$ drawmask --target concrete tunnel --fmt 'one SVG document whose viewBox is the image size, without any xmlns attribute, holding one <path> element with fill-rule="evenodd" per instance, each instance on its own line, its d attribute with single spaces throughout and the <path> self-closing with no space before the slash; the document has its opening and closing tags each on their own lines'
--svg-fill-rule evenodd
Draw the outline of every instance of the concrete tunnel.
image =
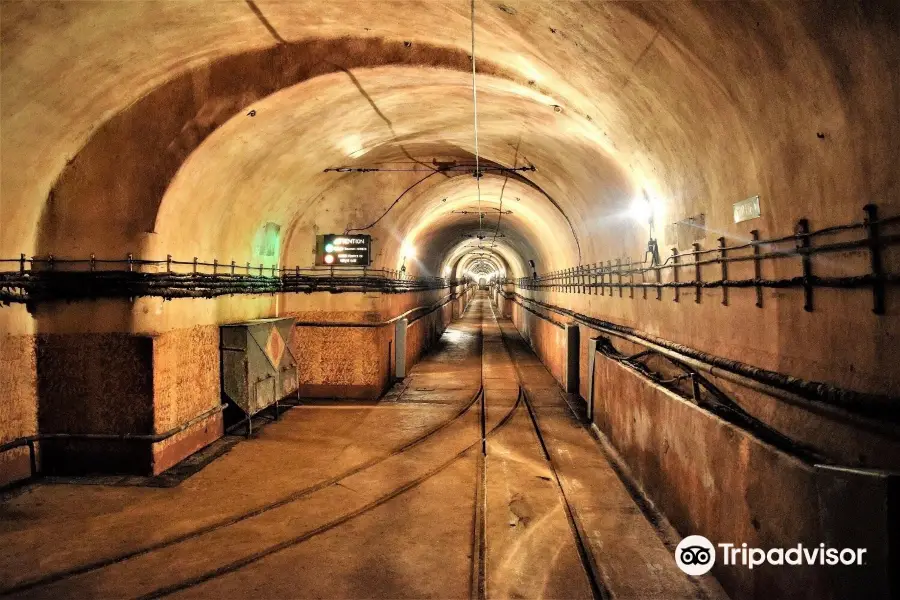
<svg viewBox="0 0 900 600">
<path fill-rule="evenodd" d="M 562 2 L 544 0 L 123 2 L 1 0 L 0 10 L 0 592 L 2 597 L 543 598 L 900 598 L 900 271 L 900 4 L 894 1 Z"/>
</svg>

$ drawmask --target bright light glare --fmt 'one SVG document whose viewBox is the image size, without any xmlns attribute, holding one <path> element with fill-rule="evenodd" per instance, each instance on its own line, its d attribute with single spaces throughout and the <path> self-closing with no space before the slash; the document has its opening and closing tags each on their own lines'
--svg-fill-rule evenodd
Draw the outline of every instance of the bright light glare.
<svg viewBox="0 0 900 600">
<path fill-rule="evenodd" d="M 530 63 L 523 57 L 519 56 L 518 58 L 520 65 L 520 71 L 531 81 L 539 83 L 543 80 L 542 74 Z"/>
<path fill-rule="evenodd" d="M 635 198 L 632 203 L 628 211 L 630 216 L 637 221 L 645 223 L 649 222 L 653 216 L 653 208 L 649 200 L 645 198 Z"/>
<path fill-rule="evenodd" d="M 405 242 L 402 247 L 402 256 L 410 258 L 414 258 L 416 255 L 416 251 L 413 245 L 409 242 Z"/>
<path fill-rule="evenodd" d="M 343 137 L 338 143 L 339 148 L 344 154 L 350 158 L 356 158 L 366 153 L 367 151 L 363 146 L 363 140 L 359 134 L 352 134 Z"/>
</svg>

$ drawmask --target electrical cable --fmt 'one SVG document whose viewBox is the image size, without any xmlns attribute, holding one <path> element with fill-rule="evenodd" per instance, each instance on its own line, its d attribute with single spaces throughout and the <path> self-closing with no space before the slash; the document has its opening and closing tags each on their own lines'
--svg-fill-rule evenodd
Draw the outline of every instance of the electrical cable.
<svg viewBox="0 0 900 600">
<path fill-rule="evenodd" d="M 478 141 L 477 97 L 476 76 L 475 37 L 475 0 L 471 0 L 471 37 L 472 71 L 473 103 L 474 131 L 474 144 L 476 168 L 475 173 L 479 211 L 479 234 L 482 234 L 483 224 L 483 213 L 481 212 L 480 167 Z"/>
<path fill-rule="evenodd" d="M 349 228 L 345 229 L 344 236 L 352 232 L 364 231 L 373 227 L 385 217 L 403 197 L 406 194 L 412 189 L 427 179 L 440 172 L 441 171 L 434 170 L 424 177 L 418 180 L 404 190 L 377 220 L 366 226 L 361 228 Z"/>
</svg>

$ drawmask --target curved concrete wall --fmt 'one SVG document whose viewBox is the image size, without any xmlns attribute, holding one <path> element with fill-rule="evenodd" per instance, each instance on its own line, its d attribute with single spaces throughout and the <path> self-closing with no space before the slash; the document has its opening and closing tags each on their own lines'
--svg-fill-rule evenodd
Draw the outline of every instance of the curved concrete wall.
<svg viewBox="0 0 900 600">
<path fill-rule="evenodd" d="M 135 256 L 309 265 L 315 234 L 367 226 L 389 211 L 370 231 L 376 239 L 376 266 L 397 269 L 412 242 L 417 259 L 408 262 L 411 274 L 442 271 L 461 252 L 483 252 L 470 236 L 497 230 L 496 251 L 514 276 L 528 276 L 532 259 L 538 272 L 643 254 L 649 230 L 624 214 L 634 197 L 649 196 L 656 206 L 656 234 L 663 249 L 678 244 L 667 226 L 702 213 L 706 227 L 696 241 L 709 249 L 720 235 L 739 242 L 756 228 L 764 238 L 787 234 L 801 217 L 815 229 L 862 220 L 861 205 L 876 202 L 884 215 L 900 214 L 900 178 L 894 164 L 900 151 L 900 12 L 895 2 L 600 3 L 476 2 L 480 161 L 510 167 L 534 165 L 533 173 L 430 174 L 432 158 L 469 164 L 474 156 L 470 72 L 469 3 L 408 2 L 359 11 L 357 2 L 277 2 L 194 4 L 162 0 L 154 2 L 3 3 L 2 12 L 2 93 L 0 179 L 0 258 L 49 254 L 70 258 Z M 873 315 L 868 291 L 818 292 L 815 311 L 804 312 L 799 291 L 768 292 L 760 310 L 748 293 L 734 291 L 731 303 L 651 301 L 554 293 L 539 298 L 758 366 L 865 391 L 895 393 L 900 381 L 891 353 L 900 332 L 897 295 L 889 291 L 886 315 Z M 193 328 L 260 316 L 330 310 L 342 302 L 318 297 L 310 303 L 293 297 L 225 297 L 214 300 L 111 302 L 0 308 L 0 382 L 11 391 L 0 404 L 1 439 L 35 432 L 40 392 L 35 349 L 40 335 L 158 334 L 163 359 L 202 335 Z M 261 258 L 253 242 L 266 222 L 281 227 L 279 254 Z M 733 224 L 732 203 L 759 193 L 762 217 Z M 323 172 L 337 166 L 370 167 L 378 163 L 422 170 L 373 173 Z M 837 255 L 816 267 L 839 272 L 857 258 Z M 796 265 L 779 266 L 765 276 L 793 276 Z M 171 402 L 193 406 L 175 384 Z M 898 257 L 893 250 L 885 255 L 886 269 L 895 269 Z M 476 212 L 488 211 L 483 228 Z"/>
</svg>

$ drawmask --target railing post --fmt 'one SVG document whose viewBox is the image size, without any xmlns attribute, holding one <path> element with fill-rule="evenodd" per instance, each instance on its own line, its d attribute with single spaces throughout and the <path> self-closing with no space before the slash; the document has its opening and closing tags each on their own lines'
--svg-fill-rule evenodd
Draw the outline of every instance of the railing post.
<svg viewBox="0 0 900 600">
<path fill-rule="evenodd" d="M 613 297 L 614 292 L 613 289 L 613 272 L 612 261 L 608 259 L 607 264 L 607 272 L 609 276 L 609 283 L 610 297 Z"/>
<path fill-rule="evenodd" d="M 236 261 L 232 260 L 231 263 L 231 274 L 234 275 L 235 273 L 236 265 Z"/>
<path fill-rule="evenodd" d="M 623 296 L 623 288 L 622 284 L 623 282 L 622 273 L 621 269 L 622 265 L 621 259 L 617 258 L 616 261 L 617 281 L 618 279 L 619 297 L 622 298 Z"/>
<path fill-rule="evenodd" d="M 128 272 L 133 272 L 134 269 L 133 264 L 133 254 L 128 252 L 127 257 Z"/>
<path fill-rule="evenodd" d="M 796 230 L 797 242 L 797 249 L 801 256 L 801 260 L 803 275 L 804 297 L 804 310 L 811 313 L 813 309 L 812 294 L 813 296 L 812 281 L 811 256 L 809 252 L 810 247 L 809 226 L 808 220 L 804 218 L 798 221 Z"/>
<path fill-rule="evenodd" d="M 679 265 L 679 258 L 677 248 L 672 248 L 673 270 L 673 283 L 679 283 L 679 275 L 678 271 Z M 674 302 L 679 302 L 680 290 L 676 284 L 674 287 Z"/>
<path fill-rule="evenodd" d="M 599 289 L 600 287 L 599 295 L 605 296 L 605 271 L 604 266 L 602 260 L 599 264 L 599 268 L 598 272 L 599 278 Z"/>
<path fill-rule="evenodd" d="M 218 264 L 218 260 L 216 259 L 214 259 L 213 266 L 213 274 L 215 275 L 217 274 Z"/>
<path fill-rule="evenodd" d="M 630 298 L 633 299 L 634 297 L 634 280 L 633 265 L 629 256 L 628 261 L 628 270 L 630 286 Z"/>
<path fill-rule="evenodd" d="M 27 443 L 29 450 L 29 462 L 31 474 L 33 478 L 37 473 L 37 463 L 36 456 L 35 445 L 33 440 L 29 440 Z"/>
<path fill-rule="evenodd" d="M 93 272 L 96 270 L 96 258 L 94 253 L 90 253 L 90 271 Z"/>
<path fill-rule="evenodd" d="M 172 273 L 172 256 L 171 254 L 167 254 L 166 265 L 166 270 L 168 273 Z"/>
<path fill-rule="evenodd" d="M 870 253 L 870 258 L 873 281 L 873 313 L 879 315 L 884 314 L 885 310 L 885 285 L 883 277 L 883 272 L 880 239 L 879 238 L 880 233 L 879 228 L 877 210 L 877 206 L 873 204 L 868 204 L 863 207 L 866 214 L 865 221 L 867 228 Z"/>
<path fill-rule="evenodd" d="M 695 299 L 695 303 L 700 303 L 701 301 L 702 285 L 700 259 L 700 244 L 696 242 L 692 244 L 694 249 L 695 277 L 696 288 Z"/>
<path fill-rule="evenodd" d="M 644 260 L 640 264 L 641 280 L 642 286 L 642 292 L 643 300 L 647 300 L 647 296 L 646 277 L 646 271 L 644 267 Z"/>
<path fill-rule="evenodd" d="M 718 237 L 720 256 L 722 287 L 722 305 L 728 306 L 728 287 L 727 287 L 728 271 L 727 258 L 726 237 Z"/>
<path fill-rule="evenodd" d="M 23 252 L 20 255 L 20 273 L 24 273 L 25 271 L 26 256 Z"/>
<path fill-rule="evenodd" d="M 661 275 L 661 266 L 657 260 L 655 265 L 656 291 L 656 299 L 660 302 L 662 294 Z"/>
<path fill-rule="evenodd" d="M 751 235 L 753 247 L 754 263 L 754 278 L 756 282 L 755 288 L 756 294 L 756 307 L 763 308 L 763 299 L 762 288 L 759 283 L 761 279 L 760 249 L 759 240 L 759 230 L 751 230 Z"/>
<path fill-rule="evenodd" d="M 195 256 L 193 259 L 193 273 L 195 276 L 198 272 L 198 257 Z"/>
</svg>

